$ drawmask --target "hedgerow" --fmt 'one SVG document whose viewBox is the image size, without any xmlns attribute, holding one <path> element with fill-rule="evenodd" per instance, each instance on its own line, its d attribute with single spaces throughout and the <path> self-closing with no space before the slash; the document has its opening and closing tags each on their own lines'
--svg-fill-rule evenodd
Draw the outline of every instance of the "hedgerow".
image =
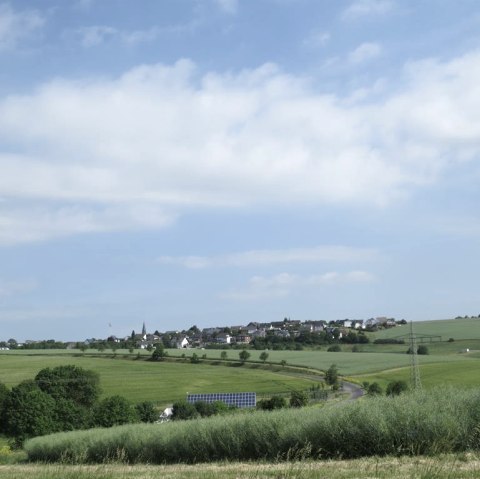
<svg viewBox="0 0 480 479">
<path fill-rule="evenodd" d="M 275 460 L 288 458 L 296 451 L 302 451 L 302 457 L 321 458 L 352 458 L 375 455 L 432 454 L 462 451 L 480 448 L 480 390 L 460 391 L 442 388 L 427 392 L 405 393 L 396 397 L 375 397 L 325 408 L 306 408 L 293 410 L 259 411 L 237 415 L 149 425 L 134 425 L 57 434 L 31 439 L 24 446 L 30 460 L 35 461 L 83 463 L 96 463 L 117 460 L 132 463 L 189 463 L 228 460 Z"/>
</svg>

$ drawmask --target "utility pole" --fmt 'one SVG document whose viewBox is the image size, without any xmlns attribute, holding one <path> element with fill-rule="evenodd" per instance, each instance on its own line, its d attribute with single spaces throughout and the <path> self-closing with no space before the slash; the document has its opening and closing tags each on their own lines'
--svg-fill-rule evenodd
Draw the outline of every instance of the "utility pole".
<svg viewBox="0 0 480 479">
<path fill-rule="evenodd" d="M 418 390 L 422 389 L 419 366 L 418 363 L 417 346 L 416 339 L 415 335 L 413 331 L 413 323 L 414 322 L 410 321 L 410 335 L 409 339 L 411 356 L 411 385 L 414 390 Z"/>
</svg>

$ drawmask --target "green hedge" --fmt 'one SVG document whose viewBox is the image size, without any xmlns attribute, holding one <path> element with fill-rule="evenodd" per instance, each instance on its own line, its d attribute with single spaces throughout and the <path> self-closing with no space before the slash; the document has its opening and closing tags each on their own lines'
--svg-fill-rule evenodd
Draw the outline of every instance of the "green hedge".
<svg viewBox="0 0 480 479">
<path fill-rule="evenodd" d="M 32 439 L 24 445 L 29 459 L 35 461 L 85 463 L 100 463 L 117 460 L 133 463 L 189 463 L 225 460 L 271 460 L 286 459 L 296 454 L 314 458 L 351 458 L 374 455 L 431 454 L 479 449 L 480 445 L 480 390 L 458 391 L 451 389 L 437 389 L 433 391 L 404 394 L 393 398 L 375 397 L 325 408 L 305 408 L 297 410 L 259 411 L 236 415 L 150 425 L 132 425 L 59 434 Z"/>
</svg>

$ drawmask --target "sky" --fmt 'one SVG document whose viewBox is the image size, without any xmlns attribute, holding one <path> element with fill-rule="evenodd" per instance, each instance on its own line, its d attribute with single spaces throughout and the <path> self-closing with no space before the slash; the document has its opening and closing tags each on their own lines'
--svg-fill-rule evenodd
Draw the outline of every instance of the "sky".
<svg viewBox="0 0 480 479">
<path fill-rule="evenodd" d="M 0 338 L 77 340 L 127 335 L 146 324 L 148 332 L 283 320 L 328 320 L 385 316 L 416 321 L 479 314 L 480 222 L 480 4 L 475 0 L 13 0 L 0 3 Z"/>
</svg>

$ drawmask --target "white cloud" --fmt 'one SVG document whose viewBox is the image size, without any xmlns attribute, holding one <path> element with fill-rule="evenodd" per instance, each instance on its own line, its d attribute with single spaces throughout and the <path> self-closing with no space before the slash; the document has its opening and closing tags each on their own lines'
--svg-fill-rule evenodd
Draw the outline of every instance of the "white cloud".
<svg viewBox="0 0 480 479">
<path fill-rule="evenodd" d="M 46 240 L 52 238 L 76 234 L 122 230 L 133 228 L 161 228 L 169 225 L 174 218 L 164 213 L 161 208 L 150 205 L 129 204 L 127 205 L 113 205 L 101 207 L 90 205 L 70 205 L 43 207 L 17 208 L 6 205 L 0 205 L 0 245 L 8 245 L 27 242 Z"/>
<path fill-rule="evenodd" d="M 119 31 L 114 28 L 107 26 L 91 26 L 87 27 L 84 27 L 78 30 L 82 38 L 81 42 L 84 47 L 93 47 L 103 43 L 109 38 L 111 38 L 117 35 Z"/>
<path fill-rule="evenodd" d="M 364 17 L 373 16 L 380 16 L 391 12 L 395 6 L 395 2 L 391 0 L 357 0 L 348 6 L 342 13 L 342 18 L 348 20 L 353 20 Z"/>
<path fill-rule="evenodd" d="M 311 32 L 309 36 L 305 38 L 303 44 L 308 47 L 315 48 L 325 47 L 329 43 L 331 36 L 329 32 L 320 31 L 322 32 Z"/>
<path fill-rule="evenodd" d="M 237 13 L 238 9 L 238 0 L 214 0 L 215 2 L 221 10 L 229 14 L 233 14 Z"/>
<path fill-rule="evenodd" d="M 28 10 L 18 11 L 13 9 L 8 3 L 0 4 L 0 51 L 15 48 L 20 41 L 26 39 L 34 32 L 40 29 L 45 24 L 45 19 L 40 13 L 35 10 Z"/>
<path fill-rule="evenodd" d="M 159 257 L 157 261 L 162 264 L 172 264 L 181 266 L 192 269 L 198 269 L 215 266 L 232 266 L 237 267 L 268 266 L 277 264 L 298 263 L 337 262 L 371 261 L 379 257 L 378 253 L 374 249 L 360 248 L 356 248 L 341 246 L 319 246 L 312 248 L 302 248 L 279 250 L 255 250 L 211 257 L 193 256 L 174 257 L 168 256 Z"/>
<path fill-rule="evenodd" d="M 192 209 L 296 205 L 354 205 L 387 206 L 415 189 L 432 183 L 460 162 L 477 161 L 480 153 L 480 52 L 473 52 L 448 62 L 432 60 L 408 64 L 400 84 L 392 94 L 384 89 L 380 100 L 365 93 L 357 104 L 350 95 L 345 97 L 319 93 L 304 78 L 288 75 L 269 63 L 253 70 L 222 74 L 212 72 L 199 77 L 191 61 L 182 60 L 173 65 L 143 65 L 112 79 L 58 80 L 46 83 L 27 95 L 0 99 L 0 131 L 7 147 L 0 144 L 0 219 L 9 229 L 2 229 L 3 241 L 14 241 L 14 237 L 37 239 L 78 232 L 117 230 L 167 224 L 169 219 Z M 151 222 L 147 212 L 139 222 L 131 210 L 153 211 Z M 80 216 L 79 227 L 68 218 Z"/>
<path fill-rule="evenodd" d="M 121 30 L 108 26 L 95 26 L 83 27 L 77 31 L 81 38 L 82 45 L 87 48 L 94 47 L 112 40 L 117 40 L 129 46 L 134 46 L 141 43 L 146 43 L 155 41 L 158 37 L 162 30 L 158 27 L 152 27 L 148 29 L 128 31 L 126 30 Z"/>
<path fill-rule="evenodd" d="M 248 301 L 284 297 L 296 292 L 305 292 L 310 293 L 315 291 L 319 287 L 325 287 L 336 285 L 362 283 L 368 283 L 375 279 L 371 273 L 363 271 L 353 271 L 344 273 L 334 271 L 316 275 L 304 276 L 287 273 L 282 273 L 267 277 L 263 276 L 255 276 L 250 279 L 246 287 L 228 291 L 220 295 L 224 299 Z"/>
<path fill-rule="evenodd" d="M 378 43 L 366 42 L 360 45 L 354 50 L 350 53 L 348 58 L 350 63 L 357 64 L 363 63 L 367 61 L 371 60 L 381 55 L 382 51 L 382 47 Z"/>
</svg>

